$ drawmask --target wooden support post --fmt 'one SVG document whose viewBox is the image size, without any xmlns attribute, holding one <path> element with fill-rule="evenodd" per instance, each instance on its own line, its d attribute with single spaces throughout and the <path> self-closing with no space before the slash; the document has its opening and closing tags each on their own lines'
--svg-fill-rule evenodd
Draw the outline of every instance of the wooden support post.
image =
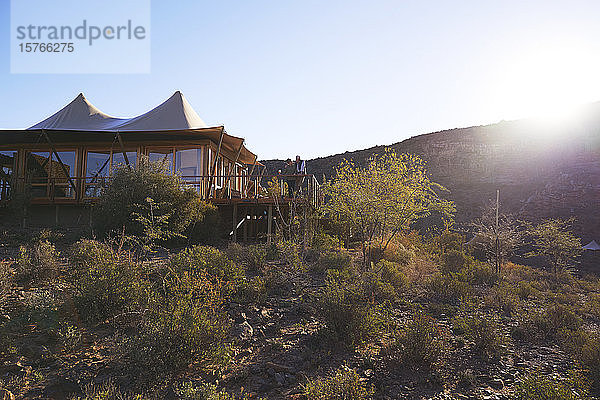
<svg viewBox="0 0 600 400">
<path fill-rule="evenodd" d="M 238 225 L 237 216 L 237 203 L 234 203 L 233 206 L 233 212 L 232 210 L 233 217 L 232 215 L 233 221 L 233 241 L 236 242 L 237 242 L 237 223 Z"/>
<path fill-rule="evenodd" d="M 77 200 L 79 196 L 77 192 L 77 188 L 66 167 L 63 163 L 54 146 L 49 137 L 45 131 L 46 130 L 42 130 L 42 132 L 46 140 L 50 146 L 53 153 L 60 165 L 63 172 L 67 178 L 69 183 L 73 190 Z"/>
<path fill-rule="evenodd" d="M 57 203 L 55 206 L 55 226 L 58 226 L 59 224 L 59 206 Z"/>
<path fill-rule="evenodd" d="M 126 151 L 125 150 L 123 141 L 119 131 L 117 131 L 116 136 L 119 142 L 121 149 L 122 153 L 124 157 L 125 162 L 128 168 L 131 169 L 131 168 Z"/>
<path fill-rule="evenodd" d="M 213 166 L 212 171 L 209 178 L 209 186 L 207 199 L 208 197 L 209 199 L 212 193 L 213 183 L 212 185 L 213 180 L 216 170 L 218 160 L 220 153 L 222 143 L 225 132 L 224 127 L 221 132 L 221 133 L 214 162 L 213 161 Z"/>
<path fill-rule="evenodd" d="M 257 160 L 257 155 L 255 155 L 252 167 L 248 175 L 248 181 L 246 184 L 244 195 L 245 198 L 247 198 L 248 194 L 248 189 L 249 183 L 252 177 L 253 172 L 255 168 Z M 258 184 L 257 180 L 254 184 L 255 185 L 257 185 Z"/>
<path fill-rule="evenodd" d="M 242 140 L 242 141 L 235 157 L 235 159 L 233 163 L 233 172 L 235 172 L 235 168 L 240 155 L 244 144 L 244 140 Z M 228 172 L 227 180 L 223 185 L 224 188 L 230 183 L 232 172 L 230 169 Z M 222 195 L 222 199 L 224 197 L 224 193 L 225 191 L 223 189 Z"/>
<path fill-rule="evenodd" d="M 248 240 L 248 224 L 249 226 L 248 217 L 248 212 L 247 210 L 242 214 L 244 215 L 243 232 L 243 241 L 245 244 Z"/>
<path fill-rule="evenodd" d="M 271 245 L 272 241 L 272 232 L 273 212 L 273 206 L 269 204 L 268 209 L 268 213 L 267 232 L 267 244 Z"/>
</svg>

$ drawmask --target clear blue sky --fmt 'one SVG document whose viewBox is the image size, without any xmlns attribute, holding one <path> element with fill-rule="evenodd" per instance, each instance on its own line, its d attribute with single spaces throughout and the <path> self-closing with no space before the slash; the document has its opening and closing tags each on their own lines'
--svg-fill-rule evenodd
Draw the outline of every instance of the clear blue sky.
<svg viewBox="0 0 600 400">
<path fill-rule="evenodd" d="M 247 145 L 262 158 L 285 157 L 300 154 L 307 158 L 395 142 L 417 134 L 454 127 L 482 124 L 544 112 L 553 112 L 573 104 L 600 100 L 600 1 L 402 1 L 398 0 L 206 1 L 152 1 L 152 73 L 143 75 L 11 75 L 9 55 L 9 0 L 0 0 L 0 128 L 26 128 L 56 111 L 81 92 L 105 113 L 126 117 L 141 114 L 168 98 L 175 90 L 181 90 L 207 124 L 224 124 L 229 133 L 247 138 Z"/>
</svg>

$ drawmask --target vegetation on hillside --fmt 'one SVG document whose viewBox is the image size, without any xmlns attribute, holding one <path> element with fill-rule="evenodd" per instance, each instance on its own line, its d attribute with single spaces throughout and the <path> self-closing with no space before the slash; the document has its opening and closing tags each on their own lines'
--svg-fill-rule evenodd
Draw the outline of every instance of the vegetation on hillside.
<svg viewBox="0 0 600 400">
<path fill-rule="evenodd" d="M 511 263 L 505 251 L 500 274 L 489 263 L 489 254 L 479 257 L 464 235 L 451 230 L 452 204 L 427 177 L 424 165 L 416 158 L 388 153 L 364 170 L 345 163 L 328 186 L 324 217 L 312 225 L 311 243 L 280 234 L 272 245 L 221 243 L 214 247 L 192 239 L 193 223 L 210 220 L 211 213 L 182 182 L 151 164 L 119 171 L 120 178 L 106 189 L 95 215 L 100 238 L 76 238 L 59 231 L 22 232 L 2 237 L 4 258 L 0 263 L 0 357 L 2 364 L 0 392 L 5 398 L 146 399 L 384 399 L 500 398 L 509 399 L 588 399 L 600 395 L 600 281 L 597 276 L 580 276 L 569 269 L 579 253 L 567 223 L 555 220 L 515 231 L 548 266 L 544 269 Z M 415 221 L 437 213 L 442 218 L 439 230 L 414 231 Z M 124 193 L 136 182 L 136 196 Z M 153 252 L 160 245 L 168 251 Z"/>
</svg>

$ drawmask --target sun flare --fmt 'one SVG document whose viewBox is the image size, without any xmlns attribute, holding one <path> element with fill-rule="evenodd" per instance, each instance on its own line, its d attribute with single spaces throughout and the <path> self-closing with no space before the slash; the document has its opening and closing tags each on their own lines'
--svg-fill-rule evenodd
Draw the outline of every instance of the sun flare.
<svg viewBox="0 0 600 400">
<path fill-rule="evenodd" d="M 600 100 L 600 55 L 585 46 L 564 45 L 556 44 L 551 46 L 532 49 L 514 58 L 501 74 L 498 84 L 498 99 L 506 113 L 507 118 L 532 117 L 550 122 L 563 122 L 575 114 L 582 104 Z"/>
</svg>

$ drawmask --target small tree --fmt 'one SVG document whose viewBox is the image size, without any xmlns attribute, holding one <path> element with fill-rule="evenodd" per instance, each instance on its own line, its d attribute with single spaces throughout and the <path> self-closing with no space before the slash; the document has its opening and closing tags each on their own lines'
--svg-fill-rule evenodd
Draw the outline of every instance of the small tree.
<svg viewBox="0 0 600 400">
<path fill-rule="evenodd" d="M 494 260 L 497 267 L 497 273 L 500 273 L 500 268 L 516 250 L 523 244 L 524 234 L 524 230 L 520 229 L 518 221 L 511 214 L 499 214 L 498 219 L 498 225 L 496 225 L 496 204 L 489 203 L 484 209 L 482 215 L 471 224 L 475 236 L 474 247 L 483 251 L 488 260 Z"/>
<path fill-rule="evenodd" d="M 559 270 L 563 270 L 573 265 L 577 257 L 581 256 L 582 250 L 581 240 L 572 233 L 572 227 L 573 219 L 566 220 L 558 219 L 548 219 L 536 226 L 531 228 L 529 232 L 533 239 L 533 250 L 526 255 L 531 256 L 540 256 L 544 257 L 551 267 L 555 276 Z"/>
<path fill-rule="evenodd" d="M 445 223 L 449 224 L 455 211 L 453 202 L 441 198 L 438 193 L 446 189 L 430 180 L 423 160 L 416 156 L 407 154 L 398 155 L 389 149 L 383 155 L 372 157 L 366 167 L 358 167 L 351 161 L 344 160 L 337 168 L 335 177 L 324 184 L 323 190 L 327 200 L 323 208 L 324 213 L 336 222 L 340 222 L 350 227 L 359 237 L 363 244 L 363 252 L 372 245 L 373 241 L 378 238 L 384 251 L 396 234 L 409 228 L 413 222 L 437 212 L 442 216 Z"/>
<path fill-rule="evenodd" d="M 135 168 L 123 167 L 118 168 L 110 182 L 102 191 L 93 211 L 93 222 L 97 233 L 103 236 L 113 233 L 143 237 L 152 237 L 152 240 L 160 240 L 175 236 L 180 233 L 196 218 L 202 203 L 193 189 L 185 186 L 185 182 L 177 175 L 172 175 L 164 163 L 150 163 L 147 158 L 142 158 Z"/>
</svg>

